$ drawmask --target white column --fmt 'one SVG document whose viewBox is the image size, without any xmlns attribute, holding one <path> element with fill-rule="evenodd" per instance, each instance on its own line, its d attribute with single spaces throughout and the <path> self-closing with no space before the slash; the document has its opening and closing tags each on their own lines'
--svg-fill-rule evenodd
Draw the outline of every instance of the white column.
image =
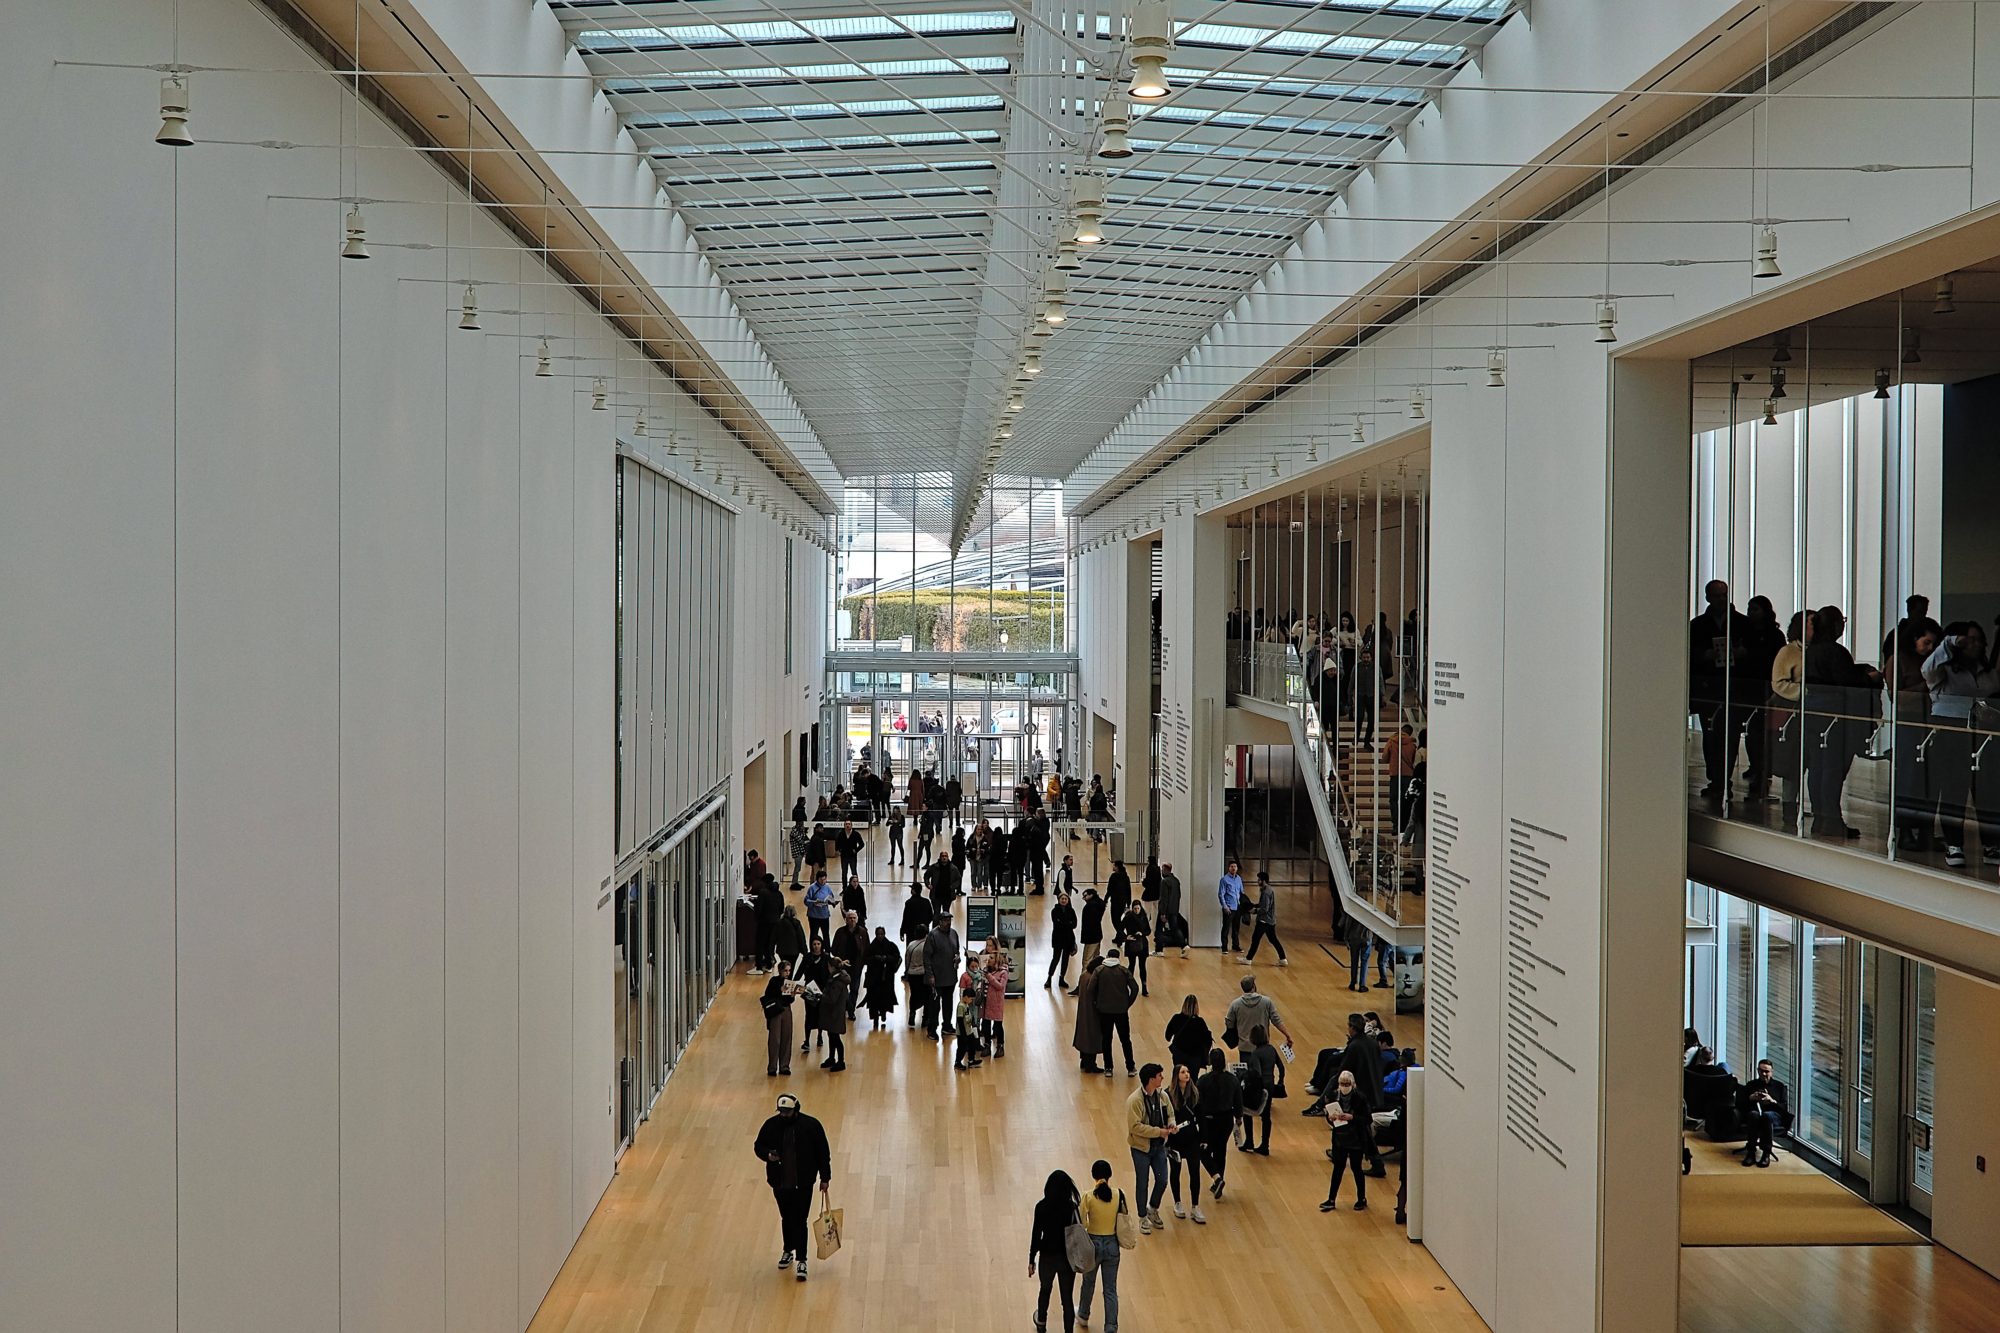
<svg viewBox="0 0 2000 1333">
<path fill-rule="evenodd" d="M 1226 521 L 1218 516 L 1168 517 L 1163 531 L 1161 732 L 1159 845 L 1162 862 L 1172 862 L 1183 885 L 1183 912 L 1190 923 L 1190 943 L 1213 946 L 1217 941 L 1219 923 L 1215 889 L 1222 870 L 1223 811 L 1221 770 L 1228 562 Z"/>
</svg>

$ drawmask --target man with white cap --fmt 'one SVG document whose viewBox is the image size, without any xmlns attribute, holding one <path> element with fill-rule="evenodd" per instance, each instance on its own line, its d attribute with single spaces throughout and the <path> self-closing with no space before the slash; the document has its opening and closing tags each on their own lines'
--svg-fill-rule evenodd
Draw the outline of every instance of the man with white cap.
<svg viewBox="0 0 2000 1333">
<path fill-rule="evenodd" d="M 777 1097 L 776 1112 L 760 1128 L 753 1147 L 758 1158 L 765 1163 L 766 1176 L 780 1210 L 784 1250 L 778 1265 L 781 1270 L 790 1267 L 796 1258 L 796 1280 L 807 1281 L 808 1220 L 813 1184 L 816 1178 L 823 1192 L 830 1186 L 830 1147 L 821 1121 L 800 1112 L 799 1098 L 787 1092 Z"/>
</svg>

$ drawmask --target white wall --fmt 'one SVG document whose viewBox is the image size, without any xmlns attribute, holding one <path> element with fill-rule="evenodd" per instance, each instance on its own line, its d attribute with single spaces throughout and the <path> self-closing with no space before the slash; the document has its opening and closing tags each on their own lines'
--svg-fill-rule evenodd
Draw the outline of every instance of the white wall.
<svg viewBox="0 0 2000 1333">
<path fill-rule="evenodd" d="M 0 748 L 10 757 L 0 795 L 0 1086 L 0 1188 L 10 1220 L 0 1252 L 0 1326 L 49 1330 L 513 1330 L 525 1324 L 611 1174 L 611 943 L 598 885 L 612 864 L 612 422 L 588 407 L 589 377 L 619 355 L 613 335 L 413 151 L 369 151 L 363 173 L 374 259 L 338 261 L 342 195 L 358 188 L 332 148 L 258 149 L 258 139 L 333 145 L 355 129 L 332 80 L 299 74 L 196 75 L 193 126 L 204 143 L 179 151 L 156 146 L 157 74 L 59 64 L 171 59 L 170 5 L 112 0 L 92 6 L 15 7 L 0 46 L 0 100 L 14 129 L 0 146 L 14 242 L 0 257 L 0 398 L 8 407 L 0 458 Z M 292 71 L 312 63 L 259 9 L 237 0 L 183 0 L 179 59 L 198 65 Z M 796 674 L 786 688 L 761 673 L 738 680 L 738 727 L 806 715 Z M 480 278 L 483 331 L 455 329 L 458 281 Z M 739 571 L 769 557 L 776 529 L 746 520 Z M 559 376 L 533 376 L 534 334 L 553 339 Z M 757 477 L 741 451 L 718 439 L 733 469 Z M 816 683 L 815 639 L 794 661 Z M 394 136 L 364 116 L 371 143 Z"/>
</svg>

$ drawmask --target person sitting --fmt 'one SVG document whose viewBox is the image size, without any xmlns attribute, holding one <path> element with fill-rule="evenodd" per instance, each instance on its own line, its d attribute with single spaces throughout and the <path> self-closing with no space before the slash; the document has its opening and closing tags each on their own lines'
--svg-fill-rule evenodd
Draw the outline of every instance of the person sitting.
<svg viewBox="0 0 2000 1333">
<path fill-rule="evenodd" d="M 1737 1102 L 1739 1088 L 1736 1078 L 1722 1065 L 1717 1063 L 1710 1048 L 1703 1047 L 1684 1071 L 1683 1096 L 1687 1116 L 1700 1122 L 1711 1139 L 1727 1140 L 1736 1136 L 1739 1129 Z"/>
<path fill-rule="evenodd" d="M 1787 1086 L 1773 1076 L 1773 1063 L 1766 1059 L 1758 1062 L 1755 1077 L 1740 1090 L 1740 1105 L 1749 1127 L 1749 1137 L 1742 1156 L 1743 1166 L 1769 1167 L 1772 1159 L 1774 1135 L 1779 1131 L 1789 1131 L 1793 1121 Z"/>
</svg>

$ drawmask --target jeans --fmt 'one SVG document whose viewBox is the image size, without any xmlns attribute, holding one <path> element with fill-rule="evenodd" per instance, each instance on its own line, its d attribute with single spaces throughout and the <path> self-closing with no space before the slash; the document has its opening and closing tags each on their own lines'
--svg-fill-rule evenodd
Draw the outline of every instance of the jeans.
<svg viewBox="0 0 2000 1333">
<path fill-rule="evenodd" d="M 888 864 L 893 865 L 903 862 L 907 864 L 907 858 L 904 853 L 904 845 L 903 834 L 901 830 L 892 828 L 889 834 L 889 849 Z"/>
<path fill-rule="evenodd" d="M 804 1261 L 808 1256 L 808 1216 L 812 1199 L 812 1183 L 808 1182 L 804 1185 L 788 1188 L 773 1185 L 772 1190 L 780 1212 L 784 1249 Z"/>
<path fill-rule="evenodd" d="M 1092 1235 L 1097 1261 L 1097 1267 L 1084 1275 L 1079 1306 L 1079 1316 L 1087 1321 L 1094 1291 L 1101 1275 L 1104 1289 L 1105 1333 L 1116 1333 L 1118 1315 L 1117 1274 L 1121 1256 L 1121 1251 L 1115 1235 L 1108 1236 Z"/>
<path fill-rule="evenodd" d="M 790 1074 L 790 1044 L 793 1034 L 793 1014 L 789 1004 L 775 1018 L 767 1021 L 767 1069 Z"/>
<path fill-rule="evenodd" d="M 1367 961 L 1371 937 L 1364 937 L 1361 943 L 1349 945 L 1350 959 L 1350 989 L 1365 989 L 1367 984 Z"/>
<path fill-rule="evenodd" d="M 1167 1191 L 1169 1166 L 1164 1139 L 1152 1141 L 1148 1149 L 1131 1148 L 1136 1184 L 1134 1199 L 1142 1214 L 1157 1212 L 1162 1198 Z M 1148 1193 L 1149 1174 L 1152 1188 Z"/>
<path fill-rule="evenodd" d="M 1100 1013 L 1100 1023 L 1103 1036 L 1103 1049 L 1106 1068 L 1110 1068 L 1114 1034 L 1120 1039 L 1126 1064 L 1129 1069 L 1135 1067 L 1128 1012 Z"/>
<path fill-rule="evenodd" d="M 1376 937 L 1374 944 L 1378 985 L 1393 985 L 1393 970 L 1396 960 L 1394 947 Z"/>
<path fill-rule="evenodd" d="M 1060 1291 L 1065 1333 L 1074 1333 L 1075 1321 L 1075 1274 L 1064 1259 L 1059 1268 L 1048 1256 L 1043 1256 L 1038 1265 L 1040 1285 L 1036 1308 L 1036 1323 L 1045 1323 L 1052 1284 Z"/>
<path fill-rule="evenodd" d="M 791 862 L 790 883 L 795 888 L 800 885 L 801 872 L 804 864 L 804 854 L 800 852 L 793 855 Z"/>
<path fill-rule="evenodd" d="M 1246 960 L 1254 958 L 1261 942 L 1268 937 L 1281 960 L 1286 959 L 1286 951 L 1278 935 L 1275 925 L 1260 920 L 1256 922 L 1253 930 L 1250 945 L 1246 955 Z"/>
<path fill-rule="evenodd" d="M 1842 832 L 1846 826 L 1841 808 L 1842 791 L 1853 757 L 1851 751 L 1843 748 L 1837 731 L 1831 746 L 1824 746 L 1812 751 L 1808 775 L 1808 785 L 1812 801 L 1813 831 L 1818 832 Z M 1808 735 L 1808 746 L 1815 744 L 1816 738 Z"/>
</svg>

